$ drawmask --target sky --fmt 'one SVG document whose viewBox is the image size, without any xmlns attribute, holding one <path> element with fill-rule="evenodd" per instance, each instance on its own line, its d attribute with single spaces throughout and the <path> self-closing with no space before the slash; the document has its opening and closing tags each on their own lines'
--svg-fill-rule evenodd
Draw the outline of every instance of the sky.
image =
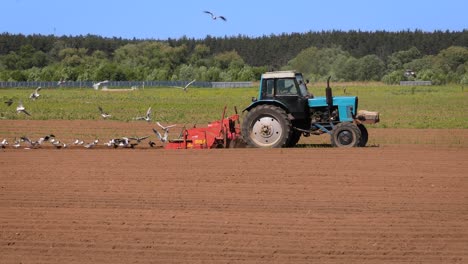
<svg viewBox="0 0 468 264">
<path fill-rule="evenodd" d="M 89 34 L 110 37 L 165 40 L 169 38 L 177 39 L 185 36 L 189 38 L 202 39 L 209 35 L 213 37 L 238 36 L 257 37 L 287 33 L 303 33 L 311 31 L 348 30 L 374 31 L 383 30 L 387 31 L 416 30 L 431 32 L 437 30 L 461 31 L 468 28 L 468 0 L 462 0 L 329 0 L 325 1 L 309 0 L 172 0 L 35 0 L 2 0 L 0 7 L 0 33 L 22 34 L 27 35 L 35 34 L 63 36 L 73 36 Z M 202 11 L 209 11 L 227 18 L 226 22 L 218 19 L 214 20 Z"/>
</svg>

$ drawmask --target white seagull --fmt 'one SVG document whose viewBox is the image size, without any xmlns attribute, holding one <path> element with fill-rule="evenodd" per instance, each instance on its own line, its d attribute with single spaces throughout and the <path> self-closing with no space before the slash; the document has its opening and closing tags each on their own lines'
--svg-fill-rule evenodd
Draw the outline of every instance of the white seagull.
<svg viewBox="0 0 468 264">
<path fill-rule="evenodd" d="M 105 119 L 109 118 L 110 116 L 111 118 L 111 115 L 103 111 L 102 107 L 100 106 L 98 106 L 98 108 L 102 117 Z"/>
<path fill-rule="evenodd" d="M 98 144 L 99 140 L 97 139 L 92 142 L 85 145 L 84 146 L 84 147 L 89 149 L 92 148 Z"/>
<path fill-rule="evenodd" d="M 38 93 L 42 88 L 40 86 L 36 88 L 34 92 L 30 94 L 29 98 L 33 100 L 35 100 L 41 95 Z"/>
<path fill-rule="evenodd" d="M 152 121 L 151 120 L 151 107 L 149 107 L 147 111 L 145 116 L 143 117 L 136 117 L 135 120 L 144 120 L 148 122 Z"/>
<path fill-rule="evenodd" d="M 227 21 L 227 19 L 223 16 L 215 16 L 212 12 L 208 11 L 203 11 L 205 12 L 203 13 L 210 14 L 212 19 L 215 20 L 218 18 L 222 19 L 223 21 Z"/>
<path fill-rule="evenodd" d="M 12 146 L 15 148 L 19 148 L 20 146 L 20 140 L 17 140 L 15 136 L 14 143 Z"/>
<path fill-rule="evenodd" d="M 101 85 L 104 84 L 106 84 L 110 81 L 106 80 L 104 81 L 103 81 L 93 84 L 93 88 L 96 90 L 98 90 Z"/>
<path fill-rule="evenodd" d="M 53 146 L 54 146 L 58 149 L 65 148 L 67 148 L 67 144 L 63 143 L 62 144 L 59 140 L 55 140 L 52 142 Z"/>
<path fill-rule="evenodd" d="M 25 108 L 22 103 L 22 101 L 19 101 L 19 103 L 16 109 L 17 113 L 23 112 L 25 114 L 29 116 L 31 116 L 31 114 L 27 112 Z"/>
<path fill-rule="evenodd" d="M 181 89 L 185 92 L 187 92 L 188 91 L 188 87 L 193 84 L 196 80 L 195 78 L 194 80 L 193 80 L 183 87 L 176 87 Z"/>
<path fill-rule="evenodd" d="M 20 140 L 25 142 L 29 143 L 29 144 L 31 148 L 35 148 L 40 147 L 40 145 L 43 143 L 44 139 L 45 138 L 41 138 L 37 141 L 33 141 L 28 138 L 29 137 L 24 136 L 20 138 Z"/>
<path fill-rule="evenodd" d="M 167 142 L 168 138 L 169 127 L 170 128 L 175 126 L 177 125 L 173 125 L 165 126 L 162 125 L 158 122 L 156 122 L 158 126 L 162 128 L 164 132 L 164 133 L 162 136 L 157 130 L 153 128 L 153 131 L 162 142 Z"/>
<path fill-rule="evenodd" d="M 73 145 L 83 145 L 84 143 L 84 141 L 82 140 L 76 139 L 73 143 Z"/>
<path fill-rule="evenodd" d="M 0 143 L 0 147 L 2 148 L 6 148 L 7 144 L 8 146 L 9 144 L 7 140 L 8 139 L 3 139 Z"/>
</svg>

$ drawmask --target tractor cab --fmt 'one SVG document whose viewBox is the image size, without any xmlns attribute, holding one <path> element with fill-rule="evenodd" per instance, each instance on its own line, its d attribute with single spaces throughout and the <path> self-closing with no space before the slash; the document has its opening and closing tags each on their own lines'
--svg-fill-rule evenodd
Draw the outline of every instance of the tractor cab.
<svg viewBox="0 0 468 264">
<path fill-rule="evenodd" d="M 268 72 L 263 74 L 262 77 L 259 98 L 260 101 L 273 101 L 280 105 L 290 113 L 294 118 L 301 119 L 307 118 L 309 106 L 308 105 L 308 99 L 313 97 L 309 92 L 306 85 L 306 81 L 304 81 L 302 74 L 291 71 L 285 71 L 281 72 Z"/>
</svg>

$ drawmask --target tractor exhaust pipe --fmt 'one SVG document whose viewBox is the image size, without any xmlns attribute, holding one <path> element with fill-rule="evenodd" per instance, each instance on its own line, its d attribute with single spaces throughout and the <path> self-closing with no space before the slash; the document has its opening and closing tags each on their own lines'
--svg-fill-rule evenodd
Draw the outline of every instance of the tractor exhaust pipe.
<svg viewBox="0 0 468 264">
<path fill-rule="evenodd" d="M 327 79 L 327 86 L 325 90 L 326 94 L 326 102 L 330 110 L 333 105 L 333 103 L 332 90 L 329 84 L 330 82 L 331 77 L 330 75 Z"/>
<path fill-rule="evenodd" d="M 331 117 L 333 102 L 332 90 L 329 84 L 331 77 L 330 75 L 327 79 L 327 86 L 325 90 L 326 94 L 326 103 L 328 106 L 328 117 L 331 118 Z"/>
</svg>

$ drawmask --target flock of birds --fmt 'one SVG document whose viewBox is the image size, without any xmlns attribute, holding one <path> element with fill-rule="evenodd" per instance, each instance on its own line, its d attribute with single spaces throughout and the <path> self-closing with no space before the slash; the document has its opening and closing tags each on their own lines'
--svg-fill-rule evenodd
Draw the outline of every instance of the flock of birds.
<svg viewBox="0 0 468 264">
<path fill-rule="evenodd" d="M 49 134 L 36 140 L 34 140 L 26 136 L 21 136 L 19 139 L 15 137 L 10 147 L 14 148 L 35 149 L 40 148 L 43 146 L 51 146 L 60 149 L 64 149 L 70 146 L 79 147 L 83 147 L 87 149 L 91 149 L 99 145 L 100 140 L 96 139 L 87 143 L 84 140 L 76 139 L 68 143 L 61 141 L 53 134 Z M 109 148 L 134 148 L 142 142 L 149 138 L 151 136 L 144 136 L 140 137 L 134 136 L 136 137 L 127 137 L 113 138 L 103 143 L 102 145 Z M 163 143 L 168 142 L 169 129 L 176 125 L 163 126 L 160 122 L 156 122 L 163 132 L 161 133 L 155 128 L 152 129 L 157 138 Z M 8 140 L 4 138 L 0 143 L 0 148 L 4 149 L 10 146 Z M 156 147 L 158 144 L 152 140 L 148 140 L 148 145 L 152 148 Z M 178 138 L 182 137 L 184 129 L 183 128 Z"/>
<path fill-rule="evenodd" d="M 35 149 L 47 144 L 58 149 L 67 148 L 70 146 L 83 146 L 84 148 L 91 149 L 98 145 L 100 139 L 96 139 L 91 142 L 87 143 L 80 139 L 76 139 L 72 142 L 66 143 L 59 140 L 52 133 L 36 140 L 33 140 L 25 136 L 20 137 L 19 139 L 15 138 L 12 143 L 11 147 L 16 148 L 24 147 L 26 149 Z M 121 147 L 122 148 L 133 148 L 150 136 L 144 136 L 142 137 L 124 137 L 111 139 L 103 144 L 105 146 L 115 148 Z M 162 133 L 155 128 L 151 129 L 155 135 L 163 144 L 168 142 L 169 129 L 177 125 L 171 125 L 163 126 L 160 122 L 156 122 L 162 131 Z M 144 115 L 135 117 L 134 120 L 140 120 L 148 122 L 151 122 L 152 118 L 152 108 L 150 106 Z M 15 111 L 19 114 L 22 113 L 31 116 L 24 106 L 21 99 L 19 100 Z M 38 94 L 42 87 L 38 87 L 30 94 L 29 99 L 35 101 L 42 95 Z M 98 106 L 99 114 L 104 120 L 113 116 L 104 110 L 101 106 Z M 5 137 L 0 143 L 0 148 L 4 149 L 11 145 Z M 188 91 L 188 87 L 195 82 L 195 79 L 183 87 L 176 87 L 182 89 L 186 92 Z M 12 97 L 4 102 L 8 107 L 13 105 L 14 101 Z M 147 144 L 151 147 L 157 146 L 156 142 L 149 140 Z M 182 138 L 182 130 L 178 138 Z"/>
</svg>

